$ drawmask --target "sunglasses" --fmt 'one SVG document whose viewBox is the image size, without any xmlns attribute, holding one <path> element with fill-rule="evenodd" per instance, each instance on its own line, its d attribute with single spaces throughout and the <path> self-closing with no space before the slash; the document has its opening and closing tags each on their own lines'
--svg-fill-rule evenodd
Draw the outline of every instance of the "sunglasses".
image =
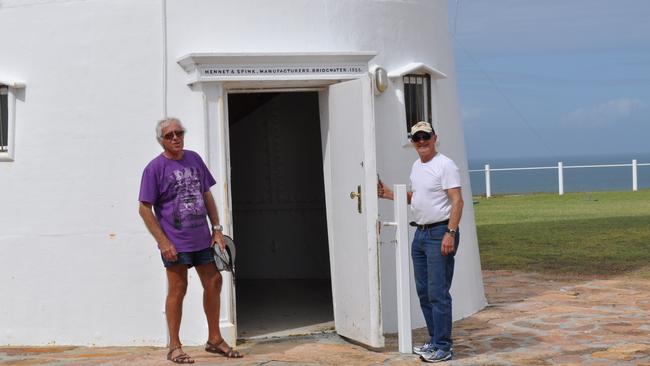
<svg viewBox="0 0 650 366">
<path fill-rule="evenodd" d="M 427 133 L 418 133 L 411 137 L 411 140 L 414 142 L 427 141 L 431 139 L 432 135 Z"/>
<path fill-rule="evenodd" d="M 183 138 L 185 133 L 185 131 L 183 130 L 178 130 L 176 131 L 172 131 L 164 135 L 163 138 L 166 140 L 172 140 L 174 137 L 175 136 L 179 138 Z"/>
</svg>

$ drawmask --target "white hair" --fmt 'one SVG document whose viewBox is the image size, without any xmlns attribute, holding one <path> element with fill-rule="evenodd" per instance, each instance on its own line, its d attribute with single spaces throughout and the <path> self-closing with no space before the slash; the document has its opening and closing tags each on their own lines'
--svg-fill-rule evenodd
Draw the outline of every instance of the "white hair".
<svg viewBox="0 0 650 366">
<path fill-rule="evenodd" d="M 161 145 L 162 143 L 163 138 L 162 133 L 162 131 L 167 125 L 172 124 L 177 124 L 183 131 L 187 130 L 185 128 L 179 119 L 174 117 L 168 117 L 158 121 L 156 127 L 156 136 L 157 140 Z"/>
</svg>

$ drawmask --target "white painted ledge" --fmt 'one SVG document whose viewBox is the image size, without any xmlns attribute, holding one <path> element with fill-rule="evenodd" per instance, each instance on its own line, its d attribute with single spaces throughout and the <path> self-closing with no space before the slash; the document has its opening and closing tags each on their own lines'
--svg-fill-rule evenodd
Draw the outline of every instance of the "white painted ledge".
<svg viewBox="0 0 650 366">
<path fill-rule="evenodd" d="M 27 86 L 26 85 L 24 82 L 16 81 L 10 81 L 6 79 L 2 78 L 0 78 L 0 83 L 1 85 L 5 85 L 11 88 L 18 89 L 23 89 Z"/>
<path fill-rule="evenodd" d="M 224 65 L 277 64 L 330 63 L 359 62 L 366 63 L 376 56 L 377 52 L 321 52 L 299 53 L 190 53 L 179 58 L 177 62 L 186 72 L 190 72 L 196 69 L 197 65 Z"/>
<path fill-rule="evenodd" d="M 430 75 L 434 79 L 445 79 L 449 77 L 446 74 L 439 70 L 433 67 L 420 62 L 413 62 L 396 69 L 392 70 L 388 72 L 388 77 L 392 79 L 400 78 L 408 74 L 421 74 L 425 73 Z"/>
</svg>

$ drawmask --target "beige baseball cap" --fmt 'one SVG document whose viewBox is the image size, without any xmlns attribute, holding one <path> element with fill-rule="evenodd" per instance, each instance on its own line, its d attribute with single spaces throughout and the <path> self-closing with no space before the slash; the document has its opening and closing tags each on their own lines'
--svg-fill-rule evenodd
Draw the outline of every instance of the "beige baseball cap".
<svg viewBox="0 0 650 366">
<path fill-rule="evenodd" d="M 410 134 L 412 136 L 416 134 L 418 132 L 425 132 L 430 134 L 434 134 L 434 132 L 430 123 L 424 121 L 420 121 L 411 127 Z"/>
</svg>

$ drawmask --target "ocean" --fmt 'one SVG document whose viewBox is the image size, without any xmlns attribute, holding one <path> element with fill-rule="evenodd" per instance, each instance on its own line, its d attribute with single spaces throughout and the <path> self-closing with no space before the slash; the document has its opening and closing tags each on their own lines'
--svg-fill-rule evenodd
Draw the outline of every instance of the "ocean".
<svg viewBox="0 0 650 366">
<path fill-rule="evenodd" d="M 637 164 L 650 163 L 650 153 L 640 154 L 578 156 L 535 158 L 469 159 L 469 170 L 484 169 L 485 164 L 489 164 L 491 169 L 500 168 L 511 168 L 552 166 L 557 167 L 559 161 L 563 162 L 564 184 L 564 192 L 573 192 L 616 191 L 632 190 L 632 167 L 573 168 L 569 169 L 565 166 L 578 165 L 631 164 L 633 159 L 637 159 Z M 491 171 L 491 194 L 513 194 L 543 192 L 558 192 L 558 172 L 556 168 L 547 170 L 495 171 Z M 479 172 L 469 172 L 473 195 L 485 195 L 485 174 L 483 170 Z M 638 189 L 650 188 L 650 166 L 637 166 L 637 179 Z"/>
</svg>

